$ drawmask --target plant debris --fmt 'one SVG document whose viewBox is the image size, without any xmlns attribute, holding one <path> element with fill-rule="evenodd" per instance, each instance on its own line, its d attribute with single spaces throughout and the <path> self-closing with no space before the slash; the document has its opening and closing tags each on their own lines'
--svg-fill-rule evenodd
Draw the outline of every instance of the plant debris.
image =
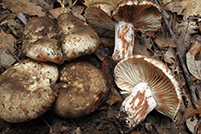
<svg viewBox="0 0 201 134">
<path fill-rule="evenodd" d="M 113 134 L 128 133 L 135 134 L 152 133 L 156 134 L 173 133 L 180 133 L 184 134 L 201 132 L 201 73 L 201 10 L 201 2 L 197 0 L 151 0 L 160 6 L 162 13 L 161 27 L 158 31 L 152 32 L 149 31 L 145 32 L 138 30 L 135 31 L 135 42 L 134 55 L 139 54 L 146 55 L 157 59 L 165 63 L 175 75 L 179 83 L 181 89 L 180 93 L 183 99 L 176 124 L 170 119 L 159 113 L 154 110 L 147 115 L 146 119 L 137 126 L 128 130 L 123 127 L 118 117 L 122 102 L 126 96 L 120 94 L 120 90 L 114 82 L 113 70 L 116 64 L 111 58 L 114 47 L 114 35 L 108 35 L 109 31 L 106 32 L 107 36 L 99 35 L 100 39 L 100 43 L 95 52 L 89 55 L 82 56 L 76 59 L 88 62 L 100 70 L 101 70 L 107 82 L 107 85 L 110 90 L 103 104 L 90 114 L 82 117 L 71 119 L 64 119 L 56 115 L 52 108 L 41 116 L 30 121 L 12 124 L 0 119 L 0 133 L 32 134 L 34 133 L 49 134 L 67 133 L 86 134 L 92 133 L 105 134 Z M 70 13 L 87 23 L 85 16 L 85 9 L 91 4 L 97 2 L 108 2 L 115 8 L 122 0 L 57 0 L 53 1 L 49 0 L 2 0 L 0 3 L 0 75 L 18 61 L 28 59 L 22 52 L 23 33 L 27 24 L 34 19 L 40 17 L 48 17 L 55 20 L 61 13 Z M 54 90 L 56 97 L 60 89 L 59 88 Z M 60 69 L 63 65 L 55 65 Z M 71 61 L 65 61 L 65 63 L 71 63 Z M 144 0 L 135 0 L 139 2 Z M 57 35 L 54 39 L 58 39 Z"/>
</svg>

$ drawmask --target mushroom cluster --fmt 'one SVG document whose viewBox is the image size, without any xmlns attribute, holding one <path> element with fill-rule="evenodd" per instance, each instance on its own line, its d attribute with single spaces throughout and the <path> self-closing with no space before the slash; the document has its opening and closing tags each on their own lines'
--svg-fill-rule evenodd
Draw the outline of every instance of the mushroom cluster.
<svg viewBox="0 0 201 134">
<path fill-rule="evenodd" d="M 35 60 L 40 61 L 47 61 L 56 63 L 61 64 L 66 60 L 70 60 L 79 57 L 79 56 L 93 53 L 99 45 L 99 43 L 100 43 L 98 34 L 93 30 L 93 28 L 88 25 L 82 20 L 69 13 L 64 13 L 60 15 L 59 15 L 56 21 L 47 17 L 38 17 L 28 23 L 25 28 L 24 33 L 22 49 L 24 54 L 28 57 Z"/>
<path fill-rule="evenodd" d="M 63 64 L 65 60 L 69 61 L 80 56 L 93 53 L 100 43 L 98 34 L 84 21 L 76 17 L 69 13 L 63 13 L 55 20 L 45 17 L 38 17 L 29 22 L 25 27 L 23 38 L 22 50 L 25 55 L 32 59 L 25 59 L 15 64 L 0 75 L 0 118 L 13 123 L 27 121 L 36 118 L 46 112 L 53 104 L 55 102 L 54 108 L 56 113 L 60 116 L 65 117 L 77 117 L 88 114 L 95 110 L 105 99 L 108 91 L 105 80 L 101 71 L 100 71 L 95 67 L 88 63 L 81 63 L 83 62 L 73 63 L 67 62 L 65 68 L 61 70 L 58 69 L 58 65 L 54 64 Z M 56 98 L 55 90 L 53 85 L 57 83 L 59 78 L 61 82 L 61 89 L 58 98 Z M 63 107 L 64 103 L 67 107 Z M 58 99 L 56 103 L 55 99 Z M 59 77 L 59 71 L 60 73 L 60 78 Z M 80 101 L 75 101 L 76 99 Z M 70 85 L 74 83 L 74 85 Z"/>
<path fill-rule="evenodd" d="M 121 60 L 134 54 L 134 42 L 135 30 L 146 31 L 155 31 L 159 29 L 161 25 L 161 18 L 162 20 L 161 12 L 158 6 L 153 2 L 145 0 L 125 0 L 121 2 L 115 7 L 108 3 L 94 3 L 89 6 L 85 11 L 85 15 L 88 22 L 99 34 L 105 36 L 110 35 L 114 35 L 115 37 L 115 42 L 114 51 L 112 56 L 113 60 L 117 62 Z"/>
<path fill-rule="evenodd" d="M 176 121 L 176 117 L 180 107 L 181 103 L 181 98 L 179 85 L 173 74 L 169 68 L 162 62 L 158 60 L 148 56 L 142 55 L 134 55 L 120 61 L 116 66 L 114 70 L 114 74 L 116 85 L 122 90 L 121 94 L 126 94 L 127 96 L 123 102 L 121 107 L 120 120 L 124 122 L 129 127 L 134 127 L 144 120 L 148 113 L 155 109 L 159 112 L 169 117 L 174 121 Z"/>
<path fill-rule="evenodd" d="M 114 61 L 118 62 L 114 69 L 114 74 L 116 85 L 121 89 L 121 93 L 127 95 L 121 106 L 121 110 L 119 118 L 123 122 L 129 127 L 134 127 L 144 120 L 149 112 L 155 109 L 175 121 L 179 109 L 181 104 L 181 98 L 178 83 L 170 69 L 160 61 L 150 57 L 142 55 L 133 55 L 135 30 L 146 31 L 155 31 L 159 29 L 161 24 L 161 12 L 157 5 L 151 1 L 139 0 L 124 0 L 115 7 L 108 3 L 95 3 L 88 6 L 85 13 L 86 19 L 90 25 L 69 13 L 65 13 L 58 16 L 56 20 L 51 19 L 47 17 L 38 17 L 28 23 L 24 30 L 22 50 L 25 55 L 30 58 L 17 63 L 0 75 L 0 118 L 10 122 L 21 122 L 36 118 L 44 113 L 53 105 L 53 109 L 57 115 L 66 118 L 75 118 L 89 114 L 99 107 L 106 98 L 109 88 L 102 72 L 94 66 L 84 61 L 69 61 L 84 55 L 94 53 L 100 43 L 98 34 L 106 36 L 115 36 L 115 44 L 114 51 L 112 56 Z M 57 98 L 53 90 L 55 82 L 59 91 Z M 63 64 L 59 70 L 56 64 Z M 94 27 L 96 31 L 91 28 Z"/>
</svg>

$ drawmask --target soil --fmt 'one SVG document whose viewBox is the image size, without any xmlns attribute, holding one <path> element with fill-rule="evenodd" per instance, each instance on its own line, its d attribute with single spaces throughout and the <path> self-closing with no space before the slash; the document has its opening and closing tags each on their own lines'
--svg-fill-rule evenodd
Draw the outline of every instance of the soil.
<svg viewBox="0 0 201 134">
<path fill-rule="evenodd" d="M 123 124 L 118 120 L 118 116 L 119 108 L 123 99 L 114 83 L 111 69 L 112 69 L 111 65 L 107 65 L 106 68 L 102 68 L 102 62 L 97 55 L 93 54 L 88 56 L 82 57 L 82 61 L 83 59 L 100 69 L 105 69 L 110 70 L 106 77 L 108 78 L 109 83 L 110 87 L 110 91 L 107 98 L 99 108 L 92 113 L 86 116 L 74 119 L 66 119 L 59 117 L 54 113 L 52 109 L 51 109 L 36 119 L 25 122 L 19 123 L 10 123 L 0 119 L 0 133 L 3 134 L 119 134 L 123 133 L 140 134 L 180 134 L 178 133 L 186 134 L 190 133 L 190 132 L 184 123 L 174 122 L 170 119 L 154 110 L 147 116 L 145 120 L 132 130 L 123 127 Z M 23 25 L 17 18 L 12 16 L 12 11 L 5 9 L 0 5 L 0 13 L 1 23 L 0 28 L 6 33 L 12 34 L 17 40 L 16 47 L 15 55 L 20 59 L 28 58 L 21 53 L 22 34 L 23 29 L 18 28 Z M 12 23 L 4 24 L 2 19 L 7 19 L 7 17 L 13 17 L 13 19 L 17 24 L 10 25 Z M 111 54 L 112 50 L 109 52 L 104 49 L 100 47 L 98 52 L 103 52 Z M 0 66 L 0 74 L 7 69 L 4 67 Z M 31 18 L 27 17 L 28 21 Z M 182 115 L 182 111 L 180 114 Z M 14 28 L 15 30 L 11 29 Z"/>
</svg>

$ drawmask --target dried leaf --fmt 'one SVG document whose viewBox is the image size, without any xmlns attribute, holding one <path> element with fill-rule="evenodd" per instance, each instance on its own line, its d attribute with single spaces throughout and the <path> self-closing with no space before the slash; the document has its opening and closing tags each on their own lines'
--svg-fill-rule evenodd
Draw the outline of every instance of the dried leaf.
<svg viewBox="0 0 201 134">
<path fill-rule="evenodd" d="M 164 35 L 166 34 L 159 34 L 153 41 L 158 45 L 160 49 L 166 48 L 170 46 L 173 47 L 177 47 L 177 43 L 176 45 L 174 38 L 168 38 Z"/>
<path fill-rule="evenodd" d="M 180 122 L 183 122 L 184 120 L 197 114 L 201 114 L 201 100 L 200 98 L 198 105 L 199 105 L 196 109 L 192 104 L 187 107 Z"/>
<path fill-rule="evenodd" d="M 43 12 L 41 7 L 37 6 L 37 4 L 35 3 L 33 3 L 28 0 L 2 0 L 3 4 L 2 2 L 3 7 L 8 9 L 16 13 L 16 14 L 20 13 L 20 12 L 24 14 L 29 15 L 35 16 L 36 15 L 40 17 L 43 16 L 45 16 L 45 13 Z"/>
<path fill-rule="evenodd" d="M 166 5 L 165 9 L 167 10 L 171 10 L 170 11 L 178 13 L 180 15 L 184 15 L 184 19 L 186 19 L 190 16 L 198 15 L 201 14 L 201 10 L 200 5 L 201 7 L 201 2 L 198 0 L 175 0 Z"/>
<path fill-rule="evenodd" d="M 186 124 L 188 128 L 191 133 L 195 133 L 194 130 L 195 132 L 195 128 L 197 124 L 198 120 L 198 118 L 197 120 L 195 116 L 192 118 L 190 118 L 186 120 Z"/>
<path fill-rule="evenodd" d="M 46 9 L 51 9 L 52 7 L 51 7 L 51 1 L 49 1 L 47 2 L 46 0 L 30 0 L 30 2 L 33 2 L 36 3 L 37 5 L 40 5 L 42 7 Z M 48 2 L 49 2 L 49 3 Z"/>
<path fill-rule="evenodd" d="M 85 0 L 85 2 L 83 4 L 87 6 L 88 6 L 93 3 L 98 2 L 104 2 L 109 3 L 114 6 L 115 6 L 120 2 L 123 0 Z"/>
<path fill-rule="evenodd" d="M 197 41 L 193 44 L 192 45 L 189 51 L 187 52 L 186 56 L 187 66 L 189 70 L 190 73 L 195 77 L 200 80 L 201 80 L 201 60 L 196 60 L 195 58 L 196 54 L 198 54 L 201 50 L 201 43 L 200 45 Z"/>
<path fill-rule="evenodd" d="M 16 42 L 16 39 L 10 34 L 8 34 L 4 33 L 4 31 L 0 29 L 0 48 L 2 48 L 5 52 L 9 52 L 8 49 L 13 52 L 15 51 L 14 47 Z"/>
<path fill-rule="evenodd" d="M 7 69 L 8 68 L 16 61 L 12 56 L 8 54 L 2 49 L 0 49 L 0 65 Z"/>
<path fill-rule="evenodd" d="M 70 12 L 70 11 L 74 13 L 76 13 L 80 15 L 81 15 L 84 10 L 85 7 L 83 6 L 76 5 L 77 6 L 73 6 L 71 9 L 68 5 L 68 7 L 65 7 L 65 9 L 60 8 L 62 7 L 51 9 L 50 8 L 49 13 L 51 13 L 51 15 L 55 18 L 56 18 L 62 13 L 64 12 L 62 11 L 66 12 Z"/>
<path fill-rule="evenodd" d="M 173 50 L 170 48 L 169 47 L 168 51 L 165 52 L 164 59 L 165 62 L 170 64 L 174 64 L 176 60 L 175 57 Z"/>
<path fill-rule="evenodd" d="M 149 55 L 151 54 L 148 52 L 148 48 L 147 47 L 149 44 L 150 43 L 148 40 L 148 42 L 145 41 L 144 43 L 140 44 L 139 39 L 136 39 L 135 41 L 135 45 L 134 48 L 135 46 L 134 52 L 135 56 L 136 54 Z M 145 43 L 149 43 L 147 44 Z"/>
</svg>

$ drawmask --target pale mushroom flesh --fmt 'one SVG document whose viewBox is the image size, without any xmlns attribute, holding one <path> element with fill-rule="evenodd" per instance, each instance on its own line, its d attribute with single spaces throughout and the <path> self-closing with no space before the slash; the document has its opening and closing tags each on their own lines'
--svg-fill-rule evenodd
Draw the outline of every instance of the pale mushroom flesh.
<svg viewBox="0 0 201 134">
<path fill-rule="evenodd" d="M 154 96 L 153 97 L 156 103 L 155 109 L 159 112 L 169 117 L 174 121 L 176 121 L 177 114 L 179 110 L 181 103 L 181 99 L 180 90 L 178 82 L 175 78 L 174 74 L 171 71 L 165 64 L 160 61 L 155 59 L 148 56 L 140 55 L 134 55 L 136 56 L 131 56 L 119 62 L 116 66 L 114 70 L 115 81 L 117 86 L 121 89 L 121 93 L 124 94 L 129 94 L 128 97 L 130 96 L 130 98 L 133 91 L 134 93 L 135 86 L 139 86 L 140 83 L 146 83 L 151 92 L 150 96 Z M 126 118 L 130 124 L 127 125 L 130 126 L 135 126 L 142 121 L 143 121 L 146 116 L 150 111 L 149 110 L 144 112 L 144 115 L 137 115 L 136 117 L 130 118 Z M 131 106 L 130 102 L 126 99 L 124 103 L 123 101 L 122 107 L 127 107 Z M 124 113 L 127 112 L 127 115 L 131 114 L 128 109 L 127 111 L 126 111 L 122 109 Z M 133 109 L 133 113 L 137 113 L 137 109 Z M 133 119 L 136 118 L 141 121 L 134 121 L 137 119 Z M 150 107 L 154 107 L 154 105 L 149 105 Z M 142 85 L 141 88 L 145 88 Z"/>
</svg>

